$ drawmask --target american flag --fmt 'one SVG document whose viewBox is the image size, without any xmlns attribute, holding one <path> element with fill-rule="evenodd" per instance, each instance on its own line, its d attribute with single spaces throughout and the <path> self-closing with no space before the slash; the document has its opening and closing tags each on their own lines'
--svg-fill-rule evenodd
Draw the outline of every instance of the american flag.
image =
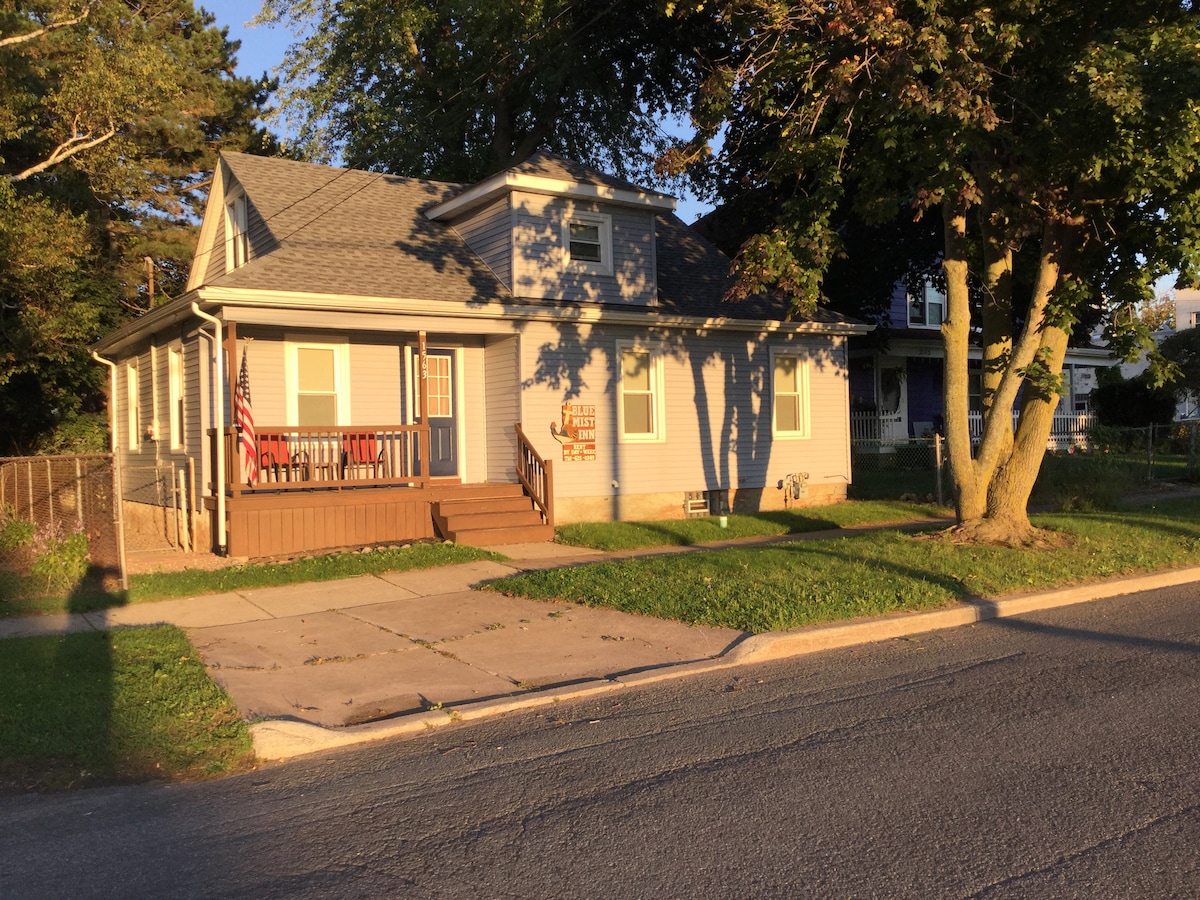
<svg viewBox="0 0 1200 900">
<path fill-rule="evenodd" d="M 251 486 L 256 486 L 258 475 L 258 459 L 256 449 L 256 436 L 251 401 L 247 362 L 247 351 L 243 349 L 239 376 L 235 392 L 235 424 L 239 433 L 244 481 Z"/>
</svg>

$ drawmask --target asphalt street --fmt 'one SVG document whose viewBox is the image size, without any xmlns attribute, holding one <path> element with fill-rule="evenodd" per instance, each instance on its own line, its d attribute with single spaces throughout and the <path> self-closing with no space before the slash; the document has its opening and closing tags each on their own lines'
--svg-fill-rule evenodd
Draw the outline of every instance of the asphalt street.
<svg viewBox="0 0 1200 900">
<path fill-rule="evenodd" d="M 291 762 L 225 781 L 181 786 L 144 786 L 0 799 L 0 897 L 827 897 L 1200 897 L 1200 585 L 1190 585 L 671 682 Z"/>
</svg>

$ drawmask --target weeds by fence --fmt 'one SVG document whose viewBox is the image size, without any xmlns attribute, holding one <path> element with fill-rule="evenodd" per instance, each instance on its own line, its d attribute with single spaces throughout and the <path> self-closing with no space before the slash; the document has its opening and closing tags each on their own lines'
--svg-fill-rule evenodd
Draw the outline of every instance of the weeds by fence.
<svg viewBox="0 0 1200 900">
<path fill-rule="evenodd" d="M 124 584 L 124 574 L 119 512 L 115 499 L 113 461 L 110 455 L 75 455 L 0 459 L 0 601 L 8 596 L 65 593 L 86 582 L 97 589 L 116 590 Z"/>
</svg>

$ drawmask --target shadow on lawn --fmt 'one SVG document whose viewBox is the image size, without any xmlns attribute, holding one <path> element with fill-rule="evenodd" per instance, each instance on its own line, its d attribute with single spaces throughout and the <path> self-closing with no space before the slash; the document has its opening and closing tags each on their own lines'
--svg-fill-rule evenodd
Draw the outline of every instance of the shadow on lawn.
<svg viewBox="0 0 1200 900">
<path fill-rule="evenodd" d="M 34 637 L 5 639 L 4 662 L 0 667 L 5 683 L 0 686 L 0 790 L 42 790 L 84 786 L 111 781 L 116 770 L 110 743 L 114 689 L 114 667 L 109 631 L 88 629 Z M 92 612 L 96 607 L 97 573 L 89 571 L 67 597 L 67 611 L 74 613 Z"/>
</svg>

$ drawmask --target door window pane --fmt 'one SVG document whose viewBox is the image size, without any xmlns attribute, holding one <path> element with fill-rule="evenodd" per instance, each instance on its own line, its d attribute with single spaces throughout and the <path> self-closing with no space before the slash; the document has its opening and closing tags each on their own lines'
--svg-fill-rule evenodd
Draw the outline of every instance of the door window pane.
<svg viewBox="0 0 1200 900">
<path fill-rule="evenodd" d="M 441 355 L 429 355 L 428 360 L 428 377 L 427 386 L 429 406 L 429 413 L 431 417 L 452 417 L 452 401 L 451 360 L 449 356 Z"/>
</svg>

